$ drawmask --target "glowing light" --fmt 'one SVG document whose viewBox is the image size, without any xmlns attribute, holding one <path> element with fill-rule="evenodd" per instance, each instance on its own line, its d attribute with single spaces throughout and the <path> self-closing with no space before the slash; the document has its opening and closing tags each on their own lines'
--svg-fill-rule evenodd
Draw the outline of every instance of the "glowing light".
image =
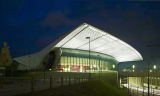
<svg viewBox="0 0 160 96">
<path fill-rule="evenodd" d="M 49 70 L 51 70 L 50 68 Z"/>
<path fill-rule="evenodd" d="M 133 71 L 134 73 L 134 70 Z"/>
<path fill-rule="evenodd" d="M 156 65 L 154 65 L 154 69 L 156 69 Z"/>
<path fill-rule="evenodd" d="M 135 66 L 135 65 L 133 65 L 132 67 L 134 70 Z"/>
<path fill-rule="evenodd" d="M 113 68 L 115 68 L 115 65 L 113 65 Z"/>
<path fill-rule="evenodd" d="M 149 71 L 152 72 L 152 70 Z"/>
</svg>

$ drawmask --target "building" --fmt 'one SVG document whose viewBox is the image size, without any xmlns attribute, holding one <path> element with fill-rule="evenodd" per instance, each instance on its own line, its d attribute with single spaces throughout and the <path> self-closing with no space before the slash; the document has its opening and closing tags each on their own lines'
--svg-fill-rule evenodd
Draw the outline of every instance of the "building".
<svg viewBox="0 0 160 96">
<path fill-rule="evenodd" d="M 39 69 L 43 70 L 44 68 L 45 67 L 47 71 L 48 70 L 53 70 L 69 72 L 84 72 L 89 71 L 89 67 L 91 71 L 97 71 L 101 70 L 105 71 L 110 70 L 116 70 L 118 62 L 122 62 L 135 61 L 141 60 L 143 59 L 140 53 L 135 49 L 128 44 L 121 40 L 115 37 L 108 33 L 101 30 L 90 25 L 89 24 L 83 23 L 72 31 L 68 33 L 64 36 L 60 38 L 39 52 L 32 54 L 19 57 L 13 59 L 20 63 L 18 67 L 19 69 L 20 70 Z M 43 62 L 47 62 L 45 66 L 43 64 Z"/>
</svg>

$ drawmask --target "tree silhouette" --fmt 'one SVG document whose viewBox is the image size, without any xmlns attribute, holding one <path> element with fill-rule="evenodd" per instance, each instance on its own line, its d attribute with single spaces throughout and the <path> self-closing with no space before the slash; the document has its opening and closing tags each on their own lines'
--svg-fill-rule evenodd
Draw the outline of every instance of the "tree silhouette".
<svg viewBox="0 0 160 96">
<path fill-rule="evenodd" d="M 11 60 L 10 52 L 9 51 L 9 47 L 6 45 L 9 43 L 3 42 L 3 44 L 4 48 L 2 48 L 0 56 L 0 66 L 3 67 L 4 67 L 4 77 L 5 75 L 5 70 L 6 66 L 10 66 L 13 60 L 12 58 Z"/>
</svg>

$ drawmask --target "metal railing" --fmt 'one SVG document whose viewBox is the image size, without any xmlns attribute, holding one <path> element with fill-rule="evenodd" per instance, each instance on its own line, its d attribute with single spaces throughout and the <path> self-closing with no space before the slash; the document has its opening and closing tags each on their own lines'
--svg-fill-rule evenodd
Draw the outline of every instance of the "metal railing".
<svg viewBox="0 0 160 96">
<path fill-rule="evenodd" d="M 3 93 L 11 92 L 16 91 L 24 91 L 23 93 L 33 92 L 35 91 L 47 89 L 52 88 L 58 87 L 62 87 L 66 85 L 68 85 L 80 83 L 84 82 L 89 81 L 89 78 L 77 77 L 72 78 L 70 77 L 50 77 L 46 78 L 48 77 L 43 78 L 45 77 L 40 78 L 34 77 L 0 77 L 0 94 Z M 91 80 L 98 80 L 98 78 L 91 78 Z"/>
</svg>

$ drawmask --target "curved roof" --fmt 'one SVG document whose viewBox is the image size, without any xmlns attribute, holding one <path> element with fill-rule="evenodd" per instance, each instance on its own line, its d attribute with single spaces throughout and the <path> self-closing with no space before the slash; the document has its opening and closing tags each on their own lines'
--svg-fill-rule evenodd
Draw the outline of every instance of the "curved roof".
<svg viewBox="0 0 160 96">
<path fill-rule="evenodd" d="M 26 66 L 35 67 L 42 62 L 43 58 L 52 50 L 57 47 L 64 48 L 76 49 L 83 50 L 89 50 L 89 39 L 86 39 L 86 37 L 90 37 L 90 49 L 91 51 L 101 53 L 112 56 L 113 57 L 119 62 L 134 61 L 143 60 L 143 59 L 140 53 L 135 49 L 128 44 L 121 40 L 115 37 L 110 34 L 92 26 L 88 24 L 84 23 L 82 24 L 72 31 L 68 33 L 67 34 L 56 41 L 52 43 L 43 49 L 39 52 L 32 54 L 19 57 L 13 59 L 15 60 L 22 64 Z"/>
<path fill-rule="evenodd" d="M 108 33 L 94 27 L 88 24 L 84 23 L 71 32 L 57 44 L 56 43 L 55 47 L 67 48 L 83 50 L 89 50 L 89 40 L 90 42 L 90 51 L 101 53 L 112 56 L 113 57 L 118 61 L 121 62 L 132 61 L 136 61 L 141 60 L 143 59 L 140 53 L 135 49 L 128 44 L 121 40 L 115 37 Z M 90 41 L 89 39 L 86 39 L 86 37 L 90 37 Z"/>
</svg>

